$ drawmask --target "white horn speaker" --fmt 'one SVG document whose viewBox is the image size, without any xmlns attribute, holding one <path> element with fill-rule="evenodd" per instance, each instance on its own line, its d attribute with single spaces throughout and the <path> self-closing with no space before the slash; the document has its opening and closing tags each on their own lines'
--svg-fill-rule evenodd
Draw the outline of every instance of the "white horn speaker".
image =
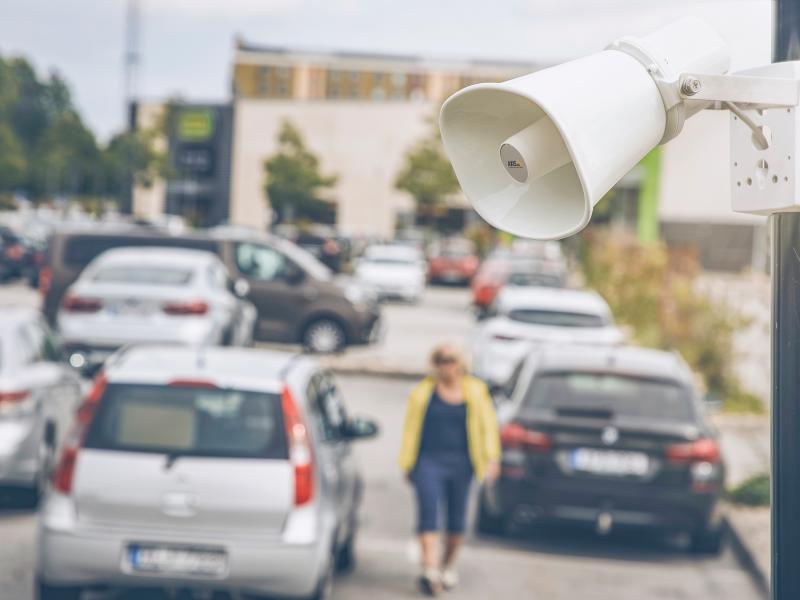
<svg viewBox="0 0 800 600">
<path fill-rule="evenodd" d="M 684 19 L 642 38 L 623 38 L 601 52 L 505 82 L 473 85 L 454 94 L 443 105 L 440 117 L 442 138 L 460 184 L 476 211 L 490 224 L 516 235 L 541 239 L 559 239 L 578 232 L 589 222 L 594 205 L 655 146 L 679 133 L 684 118 L 704 105 L 681 107 L 681 111 L 669 111 L 656 80 L 676 80 L 682 72 L 725 73 L 730 58 L 724 41 L 699 19 Z"/>
</svg>

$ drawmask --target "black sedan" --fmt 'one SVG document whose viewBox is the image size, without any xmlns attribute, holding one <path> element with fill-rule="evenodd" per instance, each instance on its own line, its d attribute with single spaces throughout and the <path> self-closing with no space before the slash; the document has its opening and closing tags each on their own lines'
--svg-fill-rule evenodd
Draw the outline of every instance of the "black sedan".
<svg viewBox="0 0 800 600">
<path fill-rule="evenodd" d="M 494 485 L 482 488 L 478 520 L 479 532 L 496 535 L 524 525 L 548 521 L 584 523 L 605 534 L 615 527 L 640 527 L 689 534 L 693 551 L 719 553 L 723 532 L 718 501 L 723 487 L 724 467 L 714 431 L 706 421 L 704 408 L 693 387 L 692 374 L 677 354 L 639 348 L 586 346 L 543 349 L 520 364 L 506 387 L 498 411 L 503 451 L 501 476 Z"/>
</svg>

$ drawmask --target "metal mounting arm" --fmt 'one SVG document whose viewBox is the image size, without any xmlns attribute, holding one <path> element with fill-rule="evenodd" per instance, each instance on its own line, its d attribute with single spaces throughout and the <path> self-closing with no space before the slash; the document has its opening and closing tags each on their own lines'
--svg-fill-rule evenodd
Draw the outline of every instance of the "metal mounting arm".
<svg viewBox="0 0 800 600">
<path fill-rule="evenodd" d="M 685 73 L 680 75 L 679 90 L 682 99 L 733 103 L 739 105 L 747 105 L 747 108 L 760 108 L 793 107 L 800 104 L 800 80 L 796 79 L 737 75 L 718 75 Z"/>
</svg>

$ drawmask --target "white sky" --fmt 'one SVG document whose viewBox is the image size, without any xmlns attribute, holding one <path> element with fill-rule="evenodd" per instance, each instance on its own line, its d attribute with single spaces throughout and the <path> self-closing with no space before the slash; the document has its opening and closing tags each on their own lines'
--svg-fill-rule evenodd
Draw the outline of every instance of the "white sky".
<svg viewBox="0 0 800 600">
<path fill-rule="evenodd" d="M 233 40 L 237 33 L 254 43 L 300 47 L 378 51 L 461 58 L 504 58 L 553 63 L 597 50 L 620 35 L 645 33 L 687 13 L 702 16 L 731 43 L 735 68 L 743 68 L 770 61 L 771 0 L 436 0 L 142 0 L 139 94 L 149 99 L 177 95 L 196 100 L 221 100 L 228 97 Z M 123 56 L 125 0 L 0 0 L 0 54 L 25 54 L 41 72 L 57 69 L 68 81 L 84 117 L 103 139 L 123 126 Z"/>
</svg>

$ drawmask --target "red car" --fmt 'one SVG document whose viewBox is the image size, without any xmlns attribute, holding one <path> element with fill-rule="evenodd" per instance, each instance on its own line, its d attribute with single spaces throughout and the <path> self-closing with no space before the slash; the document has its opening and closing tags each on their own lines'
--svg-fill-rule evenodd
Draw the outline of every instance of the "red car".
<svg viewBox="0 0 800 600">
<path fill-rule="evenodd" d="M 432 283 L 439 283 L 468 285 L 478 269 L 479 263 L 474 244 L 470 241 L 465 239 L 446 239 L 434 246 L 429 253 L 428 264 L 428 280 Z"/>
<path fill-rule="evenodd" d="M 558 260 L 542 258 L 533 258 L 528 255 L 519 256 L 503 252 L 498 252 L 486 259 L 472 281 L 473 304 L 480 314 L 486 311 L 493 302 L 500 289 L 506 285 L 544 287 L 564 287 L 566 278 L 566 267 L 562 260 Z"/>
</svg>

